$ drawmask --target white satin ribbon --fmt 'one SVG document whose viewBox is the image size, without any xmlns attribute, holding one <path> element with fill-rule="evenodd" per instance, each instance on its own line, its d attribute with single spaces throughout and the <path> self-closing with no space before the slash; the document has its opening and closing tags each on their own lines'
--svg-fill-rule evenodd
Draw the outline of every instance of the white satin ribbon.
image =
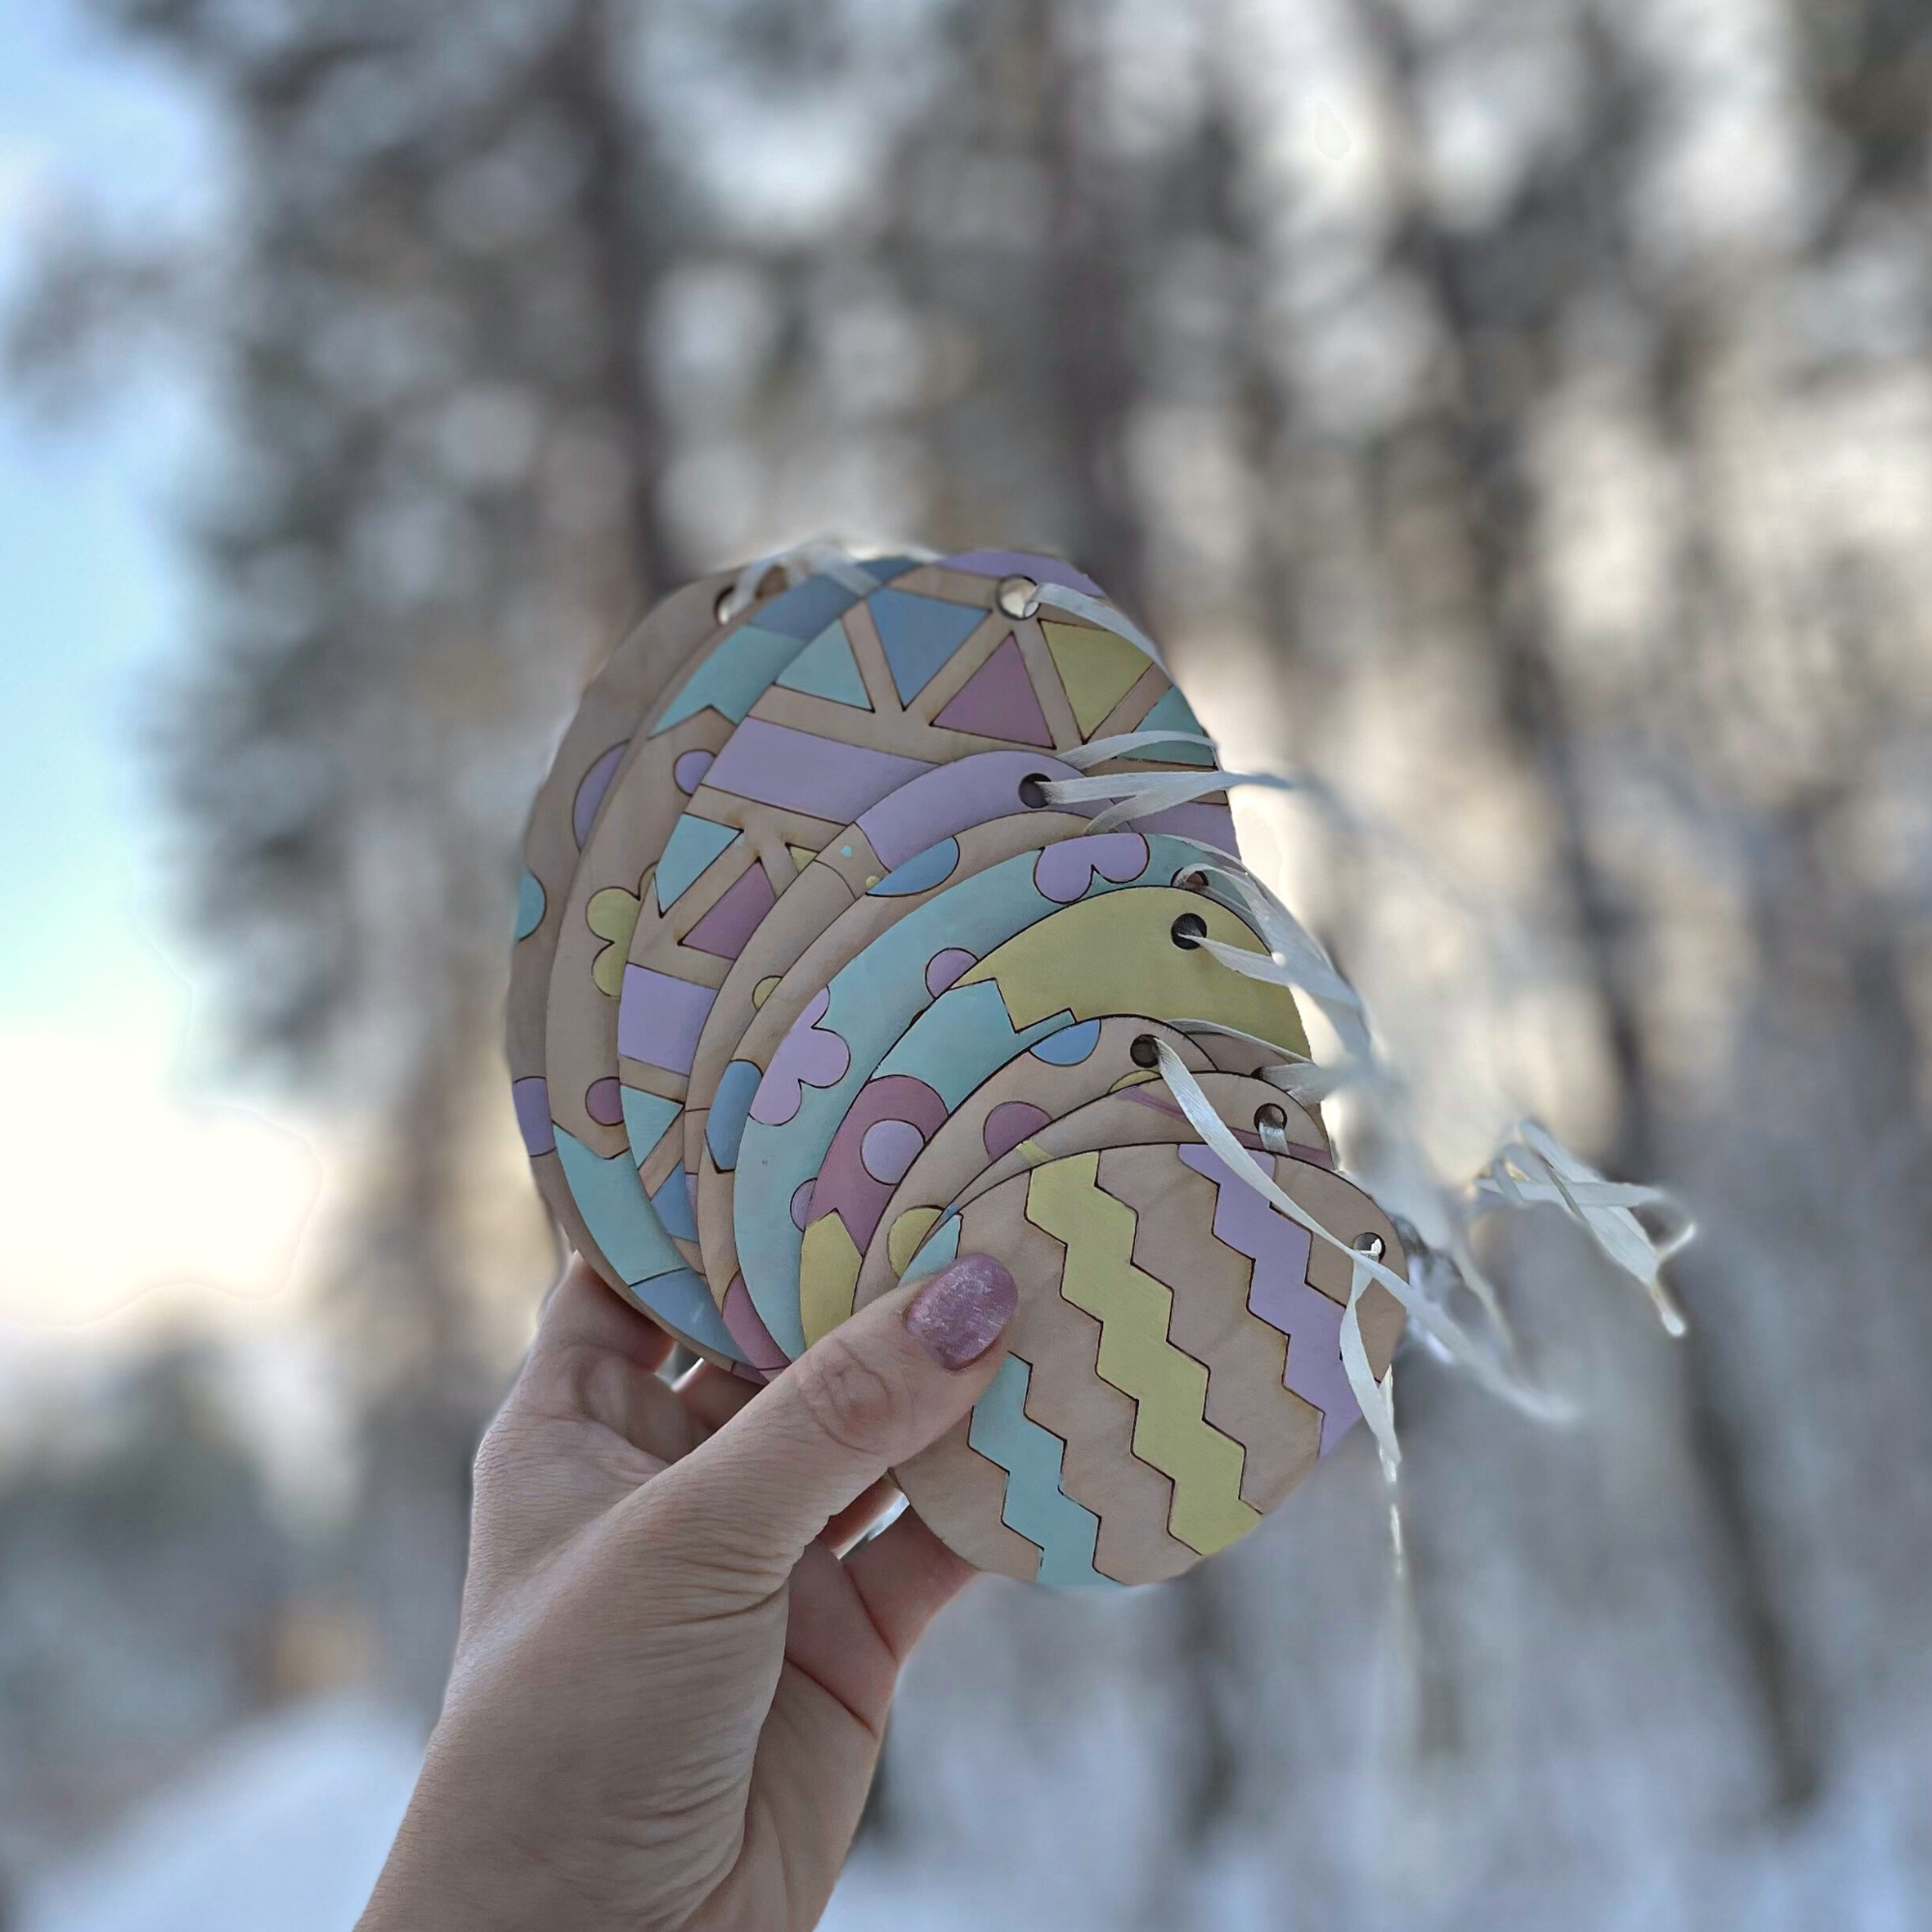
<svg viewBox="0 0 1932 1932">
<path fill-rule="evenodd" d="M 1159 1069 L 1178 1105 L 1206 1143 L 1239 1179 L 1312 1236 L 1350 1258 L 1352 1287 L 1342 1323 L 1342 1354 L 1350 1386 L 1377 1438 L 1385 1470 L 1392 1475 L 1401 1463 L 1392 1404 L 1371 1374 L 1359 1331 L 1359 1296 L 1371 1281 L 1392 1293 L 1419 1326 L 1498 1399 L 1546 1423 L 1573 1420 L 1573 1406 L 1520 1381 L 1445 1310 L 1434 1304 L 1386 1264 L 1352 1247 L 1289 1196 L 1257 1162 L 1216 1113 L 1195 1076 L 1167 1042 L 1156 1040 Z"/>
<path fill-rule="evenodd" d="M 1683 1337 L 1689 1328 L 1681 1307 L 1661 1275 L 1662 1266 L 1694 1237 L 1697 1223 L 1681 1202 L 1656 1186 L 1610 1181 L 1574 1154 L 1536 1122 L 1523 1121 L 1472 1185 L 1475 1202 L 1520 1208 L 1538 1205 L 1556 1205 L 1583 1227 L 1606 1257 L 1644 1287 L 1667 1334 Z M 1633 1210 L 1638 1208 L 1655 1208 L 1667 1227 L 1661 1236 L 1650 1236 Z"/>
<path fill-rule="evenodd" d="M 1165 669 L 1165 663 L 1159 648 L 1151 639 L 1109 602 L 1066 585 L 1049 582 L 1037 582 L 1037 589 L 1039 604 L 1066 611 L 1135 644 L 1158 667 Z"/>
<path fill-rule="evenodd" d="M 1608 1181 L 1537 1122 L 1521 1122 L 1467 1191 L 1457 1198 L 1425 1179 L 1426 1165 L 1399 1119 L 1389 1138 L 1398 1164 L 1408 1170 L 1397 1208 L 1414 1221 L 1428 1245 L 1447 1254 L 1501 1330 L 1507 1333 L 1498 1299 L 1470 1253 L 1465 1232 L 1472 1215 L 1492 1207 L 1556 1206 L 1579 1225 L 1611 1262 L 1645 1289 L 1666 1332 L 1680 1338 L 1688 1329 L 1682 1310 L 1661 1278 L 1661 1269 L 1694 1235 L 1695 1223 L 1674 1197 L 1655 1186 Z M 1362 1001 L 1311 933 L 1246 868 L 1208 863 L 1201 869 L 1225 881 L 1243 901 L 1252 924 L 1270 950 L 1265 956 L 1204 936 L 1196 942 L 1232 970 L 1305 993 L 1334 1027 L 1343 1051 L 1339 1062 L 1300 1077 L 1305 1091 L 1316 1092 L 1326 1074 L 1330 1093 L 1350 1084 L 1373 1090 L 1385 1112 L 1406 1112 L 1406 1094 L 1377 1055 Z M 1632 1210 L 1652 1208 L 1666 1226 L 1653 1237 Z"/>
<path fill-rule="evenodd" d="M 1115 758 L 1129 756 L 1154 745 L 1183 746 L 1218 755 L 1213 740 L 1198 732 L 1152 730 L 1143 729 L 1090 741 L 1085 744 L 1056 751 L 1054 754 L 1061 761 L 1082 771 Z"/>
<path fill-rule="evenodd" d="M 815 539 L 750 560 L 740 569 L 729 591 L 721 603 L 721 619 L 729 622 L 756 599 L 758 585 L 774 567 L 782 570 L 788 585 L 794 585 L 812 576 L 825 576 L 861 598 L 879 588 L 879 581 L 861 568 L 845 546 L 828 539 Z M 939 554 L 923 547 L 907 545 L 894 552 L 923 562 L 934 560 Z"/>
</svg>

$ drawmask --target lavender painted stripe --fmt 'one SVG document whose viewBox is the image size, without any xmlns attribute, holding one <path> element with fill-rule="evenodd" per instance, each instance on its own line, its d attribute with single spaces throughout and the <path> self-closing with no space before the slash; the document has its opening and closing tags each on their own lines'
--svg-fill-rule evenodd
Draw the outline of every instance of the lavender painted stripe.
<svg viewBox="0 0 1932 1932">
<path fill-rule="evenodd" d="M 512 1089 L 516 1119 L 528 1154 L 533 1158 L 554 1152 L 555 1145 L 545 1079 L 541 1076 L 529 1076 L 514 1081 Z"/>
<path fill-rule="evenodd" d="M 1135 828 L 1141 832 L 1183 838 L 1232 854 L 1237 850 L 1234 823 L 1228 807 L 1191 803 L 1160 810 L 1133 820 Z"/>
<path fill-rule="evenodd" d="M 1211 1150 L 1200 1145 L 1180 1148 L 1181 1162 L 1214 1182 L 1218 1191 L 1212 1226 L 1215 1237 L 1254 1262 L 1247 1307 L 1260 1319 L 1289 1338 L 1282 1385 L 1313 1406 L 1321 1415 L 1318 1453 L 1325 1457 L 1361 1414 L 1341 1357 L 1340 1337 L 1344 1309 L 1307 1281 L 1313 1236 L 1235 1176 Z M 1252 1155 L 1264 1172 L 1270 1164 L 1266 1155 Z"/>
<path fill-rule="evenodd" d="M 598 811 L 629 741 L 621 741 L 604 752 L 588 769 L 578 789 L 573 806 L 573 835 L 580 850 L 587 840 Z"/>
<path fill-rule="evenodd" d="M 931 770 L 858 815 L 857 823 L 889 871 L 896 869 L 905 861 L 971 826 L 1025 810 L 1017 789 L 1024 779 L 1038 772 L 1057 780 L 1077 776 L 1071 768 L 1031 750 L 1023 753 L 991 752 L 970 755 Z"/>
<path fill-rule="evenodd" d="M 841 823 L 849 822 L 893 790 L 932 769 L 926 762 L 831 740 L 753 718 L 741 724 L 705 775 L 709 788 Z"/>
<path fill-rule="evenodd" d="M 1098 584 L 1065 561 L 1041 555 L 1007 551 L 980 551 L 941 558 L 939 568 L 1002 578 L 1014 575 L 1026 576 L 1037 582 L 1060 583 L 1100 598 L 1107 595 Z"/>
<path fill-rule="evenodd" d="M 623 1057 L 689 1075 L 701 1030 L 717 993 L 646 968 L 626 965 L 619 1014 L 618 1048 Z"/>
</svg>

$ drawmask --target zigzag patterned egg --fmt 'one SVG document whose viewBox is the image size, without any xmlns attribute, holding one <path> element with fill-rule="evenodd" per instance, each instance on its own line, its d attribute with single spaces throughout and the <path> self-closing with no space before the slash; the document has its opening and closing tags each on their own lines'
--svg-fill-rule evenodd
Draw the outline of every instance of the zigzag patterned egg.
<svg viewBox="0 0 1932 1932">
<path fill-rule="evenodd" d="M 978 1567 L 1042 1583 L 1136 1584 L 1168 1578 L 1240 1538 L 1272 1510 L 1360 1416 L 1340 1359 L 1340 1326 L 1353 1273 L 1350 1259 L 1271 1207 L 1201 1144 L 1118 1147 L 1049 1161 L 992 1188 L 942 1227 L 906 1271 L 913 1278 L 956 1252 L 992 1253 L 1009 1265 L 1021 1289 L 1009 1359 L 966 1421 L 896 1472 L 913 1508 L 945 1542 Z M 1396 1230 L 1369 1197 L 1331 1170 L 1287 1156 L 1258 1155 L 1289 1196 L 1348 1245 L 1361 1242 L 1400 1274 L 1405 1266 Z M 1364 1346 L 1378 1379 L 1385 1373 L 1405 1319 L 1393 1295 L 1371 1284 L 1359 1304 Z"/>
</svg>

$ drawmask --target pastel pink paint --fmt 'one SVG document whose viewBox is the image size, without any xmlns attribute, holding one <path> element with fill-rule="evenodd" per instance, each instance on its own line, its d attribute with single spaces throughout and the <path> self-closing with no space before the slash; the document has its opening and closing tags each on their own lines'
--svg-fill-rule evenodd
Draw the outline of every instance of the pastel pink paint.
<svg viewBox="0 0 1932 1932">
<path fill-rule="evenodd" d="M 881 1167 L 890 1168 L 897 1154 L 906 1152 L 905 1166 L 947 1118 L 947 1104 L 933 1089 L 911 1075 L 893 1074 L 876 1076 L 861 1090 L 832 1142 L 815 1181 L 810 1211 L 813 1223 L 836 1213 L 843 1221 L 856 1248 L 863 1254 L 904 1169 L 888 1179 L 866 1159 L 867 1145 L 882 1126 L 890 1130 L 881 1147 Z"/>
<path fill-rule="evenodd" d="M 734 1274 L 724 1300 L 721 1312 L 726 1329 L 762 1378 L 786 1367 L 788 1359 L 761 1321 L 750 1296 L 741 1274 Z"/>
<path fill-rule="evenodd" d="M 1033 1103 L 1015 1100 L 1000 1103 L 990 1111 L 982 1126 L 982 1142 L 989 1161 L 996 1162 L 1051 1120 L 1046 1110 Z"/>
<path fill-rule="evenodd" d="M 776 895 L 761 864 L 755 861 L 696 923 L 681 944 L 726 960 L 738 958 L 753 932 L 776 903 Z"/>
<path fill-rule="evenodd" d="M 934 719 L 939 726 L 1049 750 L 1054 742 L 1027 670 L 1016 637 L 1009 635 Z"/>
<path fill-rule="evenodd" d="M 925 976 L 928 990 L 935 999 L 955 982 L 959 977 L 977 963 L 976 955 L 964 949 L 949 947 L 928 960 Z"/>
<path fill-rule="evenodd" d="M 1141 876 L 1150 865 L 1151 853 L 1145 838 L 1138 833 L 1121 832 L 1072 838 L 1043 848 L 1034 867 L 1035 883 L 1041 895 L 1054 902 L 1069 906 L 1084 897 L 1094 875 L 1122 885 Z"/>
<path fill-rule="evenodd" d="M 764 1125 L 781 1125 L 795 1117 L 802 1102 L 802 1087 L 830 1088 L 842 1078 L 850 1064 L 850 1045 L 835 1031 L 818 1025 L 830 1008 L 830 989 L 820 988 L 781 1040 L 754 1094 L 750 1111 L 751 1118 Z"/>
</svg>

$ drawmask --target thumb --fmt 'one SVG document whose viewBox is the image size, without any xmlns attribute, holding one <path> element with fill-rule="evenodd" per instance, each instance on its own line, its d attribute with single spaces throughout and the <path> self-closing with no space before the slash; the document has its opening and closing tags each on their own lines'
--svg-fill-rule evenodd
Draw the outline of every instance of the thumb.
<svg viewBox="0 0 1932 1932">
<path fill-rule="evenodd" d="M 752 1602 L 781 1584 L 830 1520 L 888 1472 L 952 1428 L 992 1381 L 1005 1351 L 1000 1339 L 1018 1303 L 1014 1279 L 1005 1266 L 986 1255 L 962 1256 L 938 1274 L 903 1287 L 859 1312 L 794 1361 L 719 1432 L 645 1487 L 639 1501 L 657 1520 L 658 1548 L 729 1580 Z"/>
</svg>

